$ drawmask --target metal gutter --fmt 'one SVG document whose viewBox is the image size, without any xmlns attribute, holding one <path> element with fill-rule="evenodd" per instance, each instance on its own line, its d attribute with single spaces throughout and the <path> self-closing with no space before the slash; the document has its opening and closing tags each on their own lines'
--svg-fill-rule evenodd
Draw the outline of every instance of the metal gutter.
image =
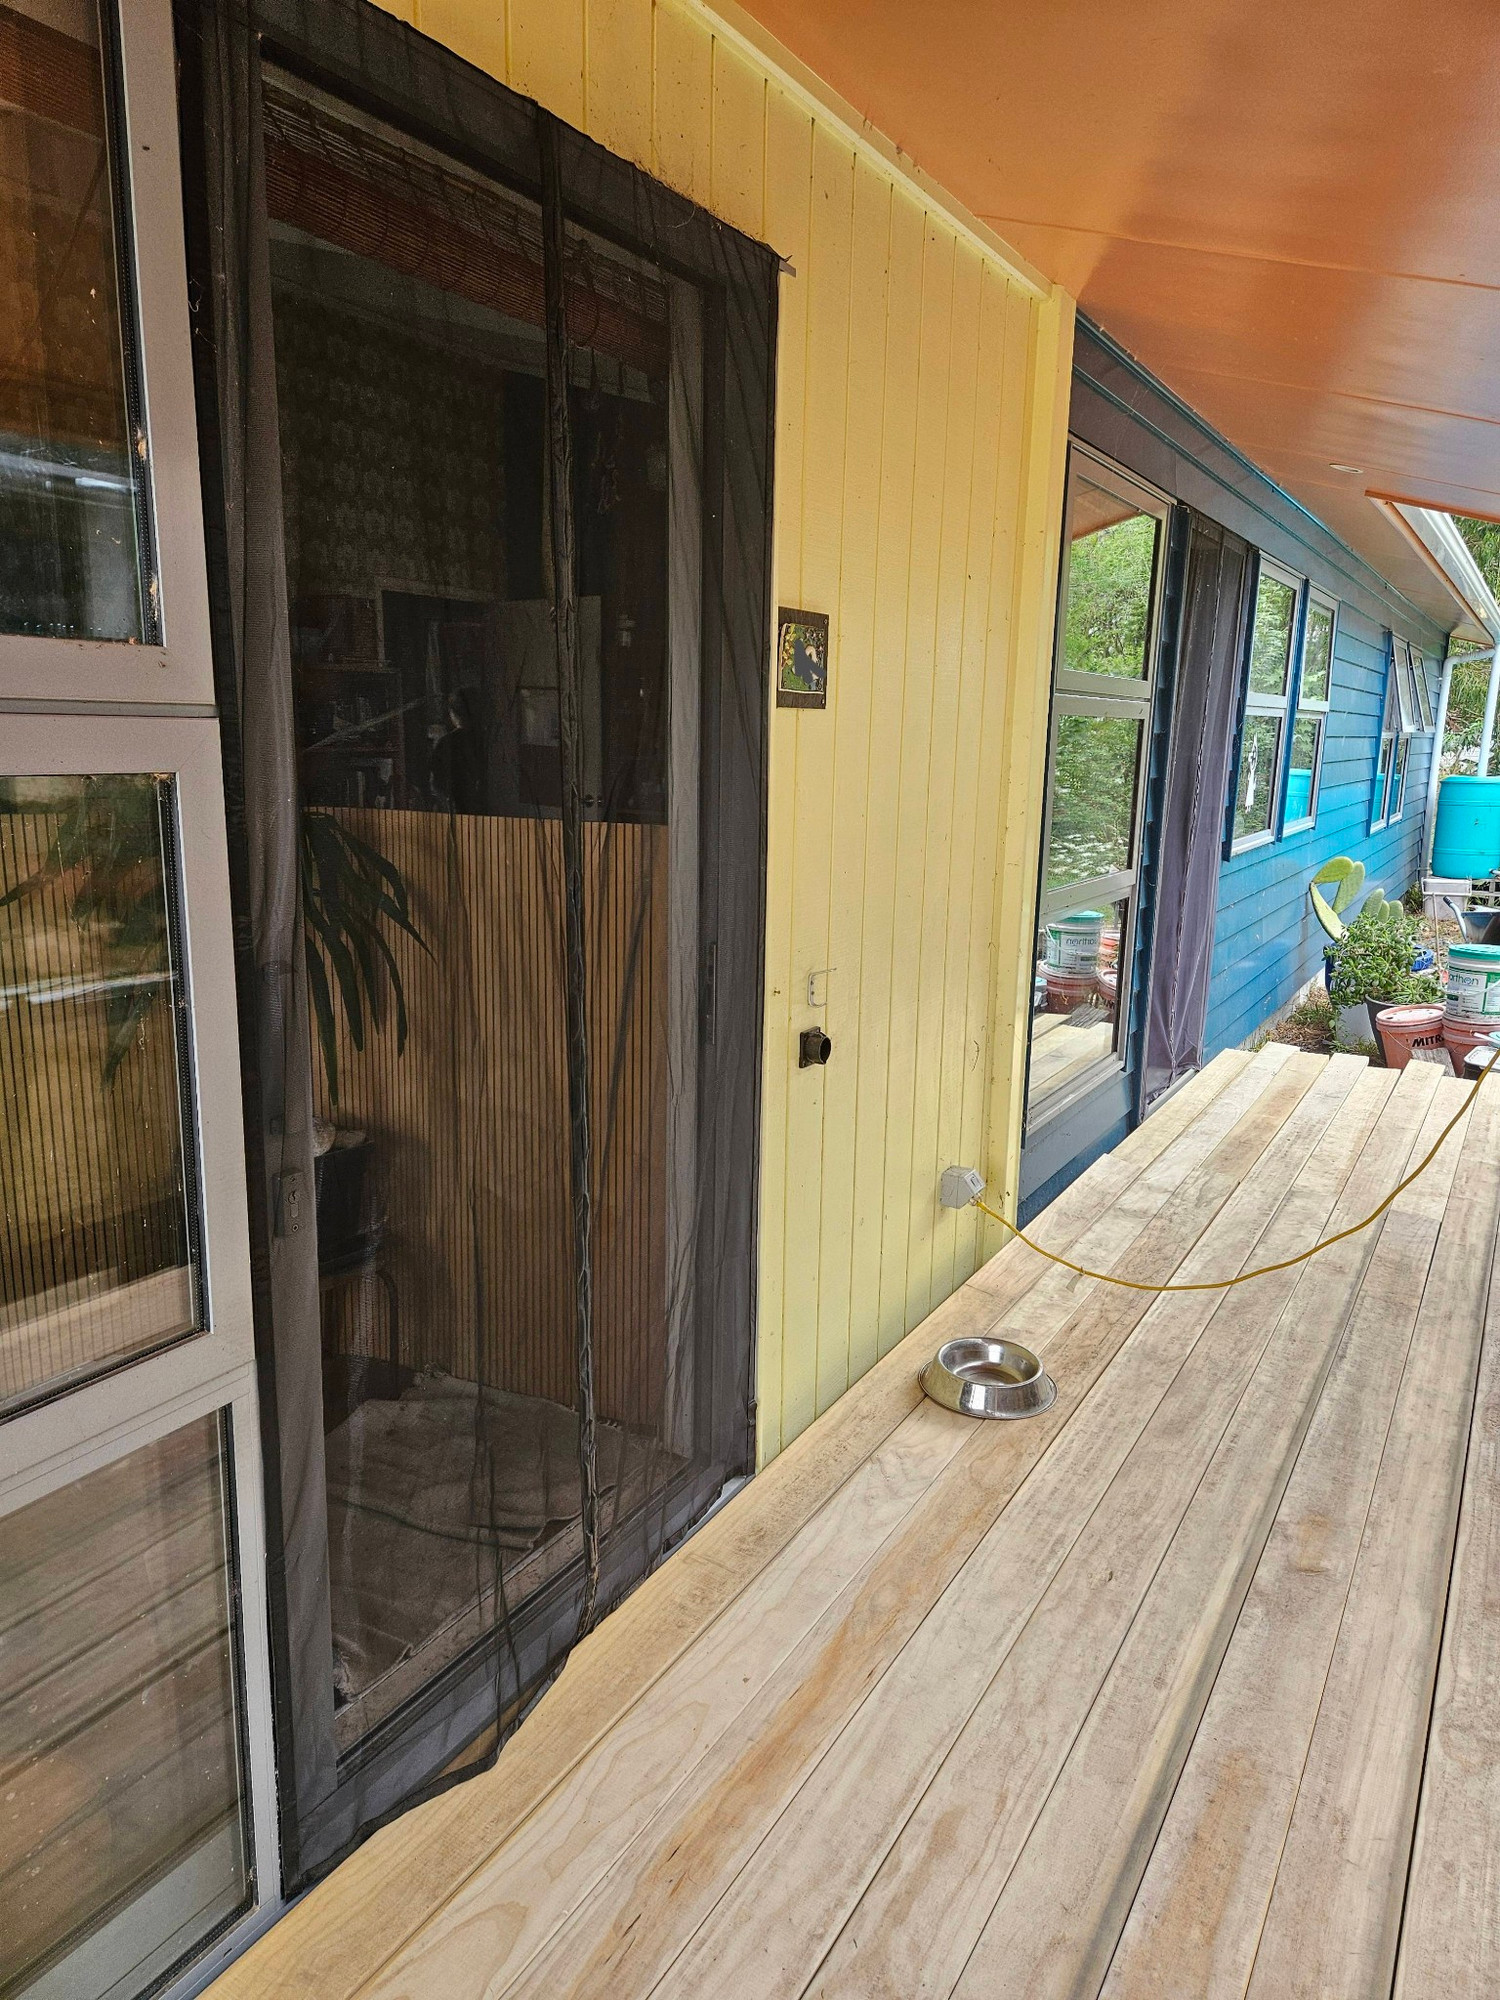
<svg viewBox="0 0 1500 2000">
<path fill-rule="evenodd" d="M 1491 648 L 1500 637 L 1500 606 L 1450 513 L 1371 493 L 1368 498 L 1388 517 L 1445 585 L 1461 614 L 1451 634 L 1452 639 Z"/>
</svg>

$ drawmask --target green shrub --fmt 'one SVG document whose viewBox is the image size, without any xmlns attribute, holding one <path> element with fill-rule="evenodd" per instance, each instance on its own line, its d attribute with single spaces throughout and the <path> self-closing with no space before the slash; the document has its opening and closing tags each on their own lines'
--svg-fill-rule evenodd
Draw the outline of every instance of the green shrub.
<svg viewBox="0 0 1500 2000">
<path fill-rule="evenodd" d="M 1418 927 L 1399 904 L 1383 903 L 1363 908 L 1346 929 L 1344 936 L 1325 951 L 1331 967 L 1331 997 L 1334 1007 L 1350 1007 L 1373 997 L 1398 1004 L 1440 1000 L 1441 988 L 1434 972 L 1412 973 L 1412 960 L 1421 943 Z"/>
</svg>

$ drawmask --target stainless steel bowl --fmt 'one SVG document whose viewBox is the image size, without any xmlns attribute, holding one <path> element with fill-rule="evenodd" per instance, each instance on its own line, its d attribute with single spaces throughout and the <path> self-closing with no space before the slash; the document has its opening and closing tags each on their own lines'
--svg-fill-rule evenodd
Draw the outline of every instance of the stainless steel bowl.
<svg viewBox="0 0 1500 2000">
<path fill-rule="evenodd" d="M 1012 1419 L 1028 1417 L 1046 1410 L 1055 1399 L 1056 1388 L 1032 1350 L 1006 1339 L 984 1336 L 958 1338 L 945 1343 L 921 1375 L 921 1386 L 928 1397 L 951 1410 L 970 1417 Z"/>
</svg>

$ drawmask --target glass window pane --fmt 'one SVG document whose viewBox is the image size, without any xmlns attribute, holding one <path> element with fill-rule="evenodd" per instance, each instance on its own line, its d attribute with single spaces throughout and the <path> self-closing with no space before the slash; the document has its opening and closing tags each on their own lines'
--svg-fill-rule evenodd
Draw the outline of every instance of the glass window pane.
<svg viewBox="0 0 1500 2000">
<path fill-rule="evenodd" d="M 1100 907 L 1067 910 L 1043 920 L 1037 939 L 1028 1081 L 1029 1105 L 1058 1090 L 1113 1051 L 1116 1045 L 1122 956 L 1128 952 L 1130 902 L 1128 898 Z"/>
<path fill-rule="evenodd" d="M 226 1522 L 226 1438 L 220 1419 L 212 1414 L 0 1520 L 0 1910 L 0 1993 L 24 1995 L 50 1970 L 49 1992 L 141 1992 L 249 1901 L 244 1781 L 240 1763 L 234 1631 Z"/>
<path fill-rule="evenodd" d="M 1290 770 L 1288 775 L 1285 819 L 1288 825 L 1306 820 L 1312 816 L 1313 792 L 1323 720 L 1322 715 L 1298 716 L 1293 729 Z"/>
<path fill-rule="evenodd" d="M 6 356 L 0 368 L 0 632 L 74 638 L 137 640 L 147 636 L 142 597 L 138 518 L 139 472 L 128 400 L 99 19 L 91 0 L 12 0 L 0 7 L 0 294 L 6 301 Z"/>
<path fill-rule="evenodd" d="M 1246 719 L 1243 733 L 1234 823 L 1234 840 L 1241 840 L 1268 831 L 1271 827 L 1282 738 L 1283 723 L 1280 717 L 1251 713 Z"/>
<path fill-rule="evenodd" d="M 177 1039 L 178 999 L 166 839 L 171 801 L 167 783 L 149 774 L 133 776 L 0 778 L 0 1177 L 4 1225 L 0 1237 L 0 1413 L 197 1327 Z"/>
<path fill-rule="evenodd" d="M 1268 695 L 1284 695 L 1287 689 L 1297 598 L 1293 587 L 1272 574 L 1262 573 L 1258 587 L 1251 649 L 1250 686 L 1253 692 Z"/>
<path fill-rule="evenodd" d="M 1159 523 L 1142 510 L 1079 473 L 1074 480 L 1069 521 L 1070 539 L 1063 665 L 1071 670 L 1134 679 L 1145 679 Z"/>
<path fill-rule="evenodd" d="M 1325 701 L 1329 698 L 1334 617 L 1330 607 L 1314 601 L 1309 604 L 1301 692 L 1302 700 Z"/>
<path fill-rule="evenodd" d="M 1422 655 L 1413 651 L 1412 656 L 1415 684 L 1421 712 L 1421 728 L 1425 731 L 1434 728 L 1435 719 L 1425 661 Z"/>
<path fill-rule="evenodd" d="M 1409 664 L 1405 658 L 1403 648 L 1395 663 L 1394 673 L 1400 730 L 1405 734 L 1420 728 L 1420 709 Z"/>
<path fill-rule="evenodd" d="M 1377 824 L 1383 822 L 1386 816 L 1386 804 L 1387 786 L 1391 771 L 1395 739 L 1389 736 L 1382 738 L 1379 749 L 1374 795 L 1372 806 L 1372 819 Z"/>
<path fill-rule="evenodd" d="M 1408 761 L 1409 741 L 1403 737 L 1397 741 L 1394 747 L 1394 762 L 1391 783 L 1391 801 L 1389 815 L 1392 819 L 1400 817 L 1404 806 L 1404 794 Z"/>
<path fill-rule="evenodd" d="M 1127 869 L 1132 865 L 1137 782 L 1144 723 L 1136 716 L 1112 717 L 1063 713 L 1059 718 L 1053 764 L 1053 792 L 1046 881 L 1049 889 L 1094 879 Z"/>
</svg>

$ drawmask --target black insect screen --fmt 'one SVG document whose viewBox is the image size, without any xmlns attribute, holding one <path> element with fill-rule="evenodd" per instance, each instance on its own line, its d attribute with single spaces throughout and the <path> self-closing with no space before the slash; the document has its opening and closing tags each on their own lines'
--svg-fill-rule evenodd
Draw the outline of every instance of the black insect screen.
<svg viewBox="0 0 1500 2000">
<path fill-rule="evenodd" d="M 280 1579 L 278 1670 L 293 1880 L 324 1866 L 379 1819 L 484 1760 L 577 1639 L 751 1461 L 752 1263 L 764 833 L 763 768 L 775 259 L 372 9 L 345 0 L 186 9 L 179 36 L 198 117 L 184 158 L 202 174 L 194 259 L 207 304 L 198 327 L 232 772 L 240 813 L 250 1109 Z"/>
</svg>

